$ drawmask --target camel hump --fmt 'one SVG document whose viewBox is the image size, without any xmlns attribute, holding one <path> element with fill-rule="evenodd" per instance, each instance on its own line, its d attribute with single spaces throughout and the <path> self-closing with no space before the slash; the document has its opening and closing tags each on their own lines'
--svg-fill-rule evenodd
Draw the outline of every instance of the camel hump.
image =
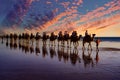
<svg viewBox="0 0 120 80">
<path fill-rule="evenodd" d="M 83 39 L 83 41 L 88 41 L 86 42 L 91 41 L 91 36 L 90 35 L 86 35 Z"/>
<path fill-rule="evenodd" d="M 90 35 L 86 35 L 85 38 L 91 38 L 91 36 Z"/>
</svg>

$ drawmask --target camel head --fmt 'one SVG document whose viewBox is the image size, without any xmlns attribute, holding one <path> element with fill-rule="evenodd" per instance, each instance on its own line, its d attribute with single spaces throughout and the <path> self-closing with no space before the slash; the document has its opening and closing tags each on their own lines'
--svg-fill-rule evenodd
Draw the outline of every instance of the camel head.
<svg viewBox="0 0 120 80">
<path fill-rule="evenodd" d="M 79 40 L 82 36 L 83 35 L 79 35 Z"/>
<path fill-rule="evenodd" d="M 92 42 L 94 39 L 96 34 L 92 34 Z"/>
<path fill-rule="evenodd" d="M 93 39 L 94 38 L 96 34 L 92 34 Z"/>
</svg>

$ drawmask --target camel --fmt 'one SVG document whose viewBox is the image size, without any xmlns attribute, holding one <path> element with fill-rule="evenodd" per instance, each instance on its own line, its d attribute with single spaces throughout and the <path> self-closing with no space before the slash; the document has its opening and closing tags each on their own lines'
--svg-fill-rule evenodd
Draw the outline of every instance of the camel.
<svg viewBox="0 0 120 80">
<path fill-rule="evenodd" d="M 36 35 L 35 39 L 38 40 L 42 37 L 41 36 L 40 37 L 39 32 L 37 32 Z"/>
<path fill-rule="evenodd" d="M 79 45 L 78 41 L 79 41 L 82 35 L 80 35 L 78 36 L 76 31 L 73 31 L 71 36 L 70 39 L 71 40 L 70 45 L 71 46 L 72 41 L 75 48 L 76 47 Z"/>
<path fill-rule="evenodd" d="M 4 36 L 6 37 L 5 38 L 8 40 L 9 36 L 8 34 Z"/>
<path fill-rule="evenodd" d="M 86 35 L 83 39 L 83 51 L 85 48 L 85 43 L 88 43 L 88 51 L 90 46 L 91 50 L 92 50 L 92 47 L 91 42 L 94 41 L 94 38 L 96 34 L 92 34 L 92 38 L 91 35 Z"/>
<path fill-rule="evenodd" d="M 58 39 L 57 37 L 58 42 L 58 46 L 59 46 L 59 42 L 61 42 L 62 45 L 63 43 L 63 35 L 61 30 L 58 34 Z"/>
<path fill-rule="evenodd" d="M 46 33 L 47 32 L 43 32 L 42 41 L 43 41 L 43 45 L 47 43 L 46 42 L 49 37 Z"/>
<path fill-rule="evenodd" d="M 22 35 L 20 34 L 19 33 L 18 39 L 21 40 L 22 39 Z"/>
<path fill-rule="evenodd" d="M 55 46 L 55 40 L 57 39 L 57 35 L 54 34 L 54 32 L 52 32 L 50 38 L 50 42 L 52 46 L 54 44 Z"/>
<path fill-rule="evenodd" d="M 16 41 L 18 37 L 16 33 L 15 32 L 13 36 L 15 41 Z"/>
<path fill-rule="evenodd" d="M 69 41 L 70 37 L 67 31 L 64 32 L 63 41 L 63 47 L 66 40 L 67 42 L 67 47 L 69 45 Z"/>
<path fill-rule="evenodd" d="M 30 39 L 33 39 L 34 37 L 34 36 L 31 32 Z"/>
<path fill-rule="evenodd" d="M 33 44 L 35 36 L 31 33 L 30 38 L 30 40 L 33 46 Z"/>
</svg>

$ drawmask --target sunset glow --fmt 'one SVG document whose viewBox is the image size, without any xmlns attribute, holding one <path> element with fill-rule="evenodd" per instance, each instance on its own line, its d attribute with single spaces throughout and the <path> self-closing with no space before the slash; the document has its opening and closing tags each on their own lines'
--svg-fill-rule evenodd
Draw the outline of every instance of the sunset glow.
<svg viewBox="0 0 120 80">
<path fill-rule="evenodd" d="M 57 34 L 60 31 L 64 31 L 66 30 L 71 34 L 72 31 L 75 30 L 80 34 L 84 35 L 85 30 L 88 30 L 90 34 L 95 33 L 97 37 L 98 36 L 107 36 L 120 37 L 120 0 L 76 0 L 9 0 L 11 1 L 5 0 L 0 0 L 0 34 L 16 33 L 20 33 L 19 34 L 23 32 L 32 33 L 40 32 L 41 33 L 45 31 L 49 33 L 54 32 Z"/>
</svg>

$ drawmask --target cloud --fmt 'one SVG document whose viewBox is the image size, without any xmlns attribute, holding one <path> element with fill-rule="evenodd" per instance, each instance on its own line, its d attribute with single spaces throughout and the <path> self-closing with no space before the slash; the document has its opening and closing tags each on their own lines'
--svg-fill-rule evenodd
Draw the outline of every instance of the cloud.
<svg viewBox="0 0 120 80">
<path fill-rule="evenodd" d="M 52 4 L 52 2 L 48 1 L 46 1 L 46 4 Z"/>
<path fill-rule="evenodd" d="M 98 8 L 94 10 L 89 12 L 81 17 L 80 21 L 83 22 L 88 21 L 92 19 L 96 19 L 102 17 L 103 16 L 107 16 L 105 15 L 111 14 L 116 11 L 120 10 L 120 1 L 118 0 L 116 3 L 116 0 L 115 0 L 113 1 L 112 1 L 108 3 L 101 7 L 98 7 Z M 107 4 L 107 8 L 106 6 Z"/>
<path fill-rule="evenodd" d="M 4 27 L 5 26 L 6 26 L 10 27 L 15 24 L 18 25 L 20 25 L 23 20 L 23 19 L 29 8 L 31 4 L 34 0 L 19 0 L 14 4 L 13 8 L 7 15 L 4 19 L 2 23 Z"/>
<path fill-rule="evenodd" d="M 42 31 L 40 32 L 45 31 L 51 32 L 53 31 L 57 32 L 61 30 L 63 31 L 68 30 L 66 31 L 71 32 L 73 30 L 80 30 L 81 28 L 81 32 L 83 29 L 83 31 L 87 29 L 96 28 L 96 30 L 101 29 L 102 29 L 111 25 L 115 25 L 115 24 L 119 23 L 119 15 L 116 15 L 120 13 L 119 12 L 115 14 L 113 14 L 115 11 L 119 11 L 120 10 L 120 6 L 119 5 L 120 3 L 115 3 L 117 2 L 116 1 L 112 1 L 106 4 L 104 4 L 104 6 L 99 7 L 94 10 L 91 11 L 84 15 L 82 15 L 80 16 L 80 20 L 76 20 L 79 16 L 78 9 L 77 11 L 78 7 L 75 3 L 71 7 L 67 7 L 67 6 L 72 4 L 69 3 L 67 3 L 63 2 L 65 3 L 61 3 L 65 5 L 64 7 L 67 9 L 63 12 L 62 12 L 56 16 L 54 17 L 50 20 L 44 24 L 43 24 L 38 27 L 34 29 L 34 28 L 31 30 Z M 55 11 L 55 13 L 57 9 L 58 12 L 58 10 L 57 8 Z M 112 14 L 112 15 L 109 16 L 109 14 Z M 75 1 L 76 3 L 76 0 Z M 80 24 L 81 23 L 83 24 Z"/>
<path fill-rule="evenodd" d="M 61 1 L 60 5 L 58 0 L 54 0 L 55 2 L 53 5 L 53 1 L 45 1 L 48 10 L 46 10 L 42 13 L 37 13 L 36 15 L 35 11 L 33 14 L 32 12 L 28 14 L 27 19 L 24 26 L 24 32 L 32 33 L 41 32 L 45 31 L 49 33 L 55 31 L 53 32 L 63 31 L 67 30 L 68 32 L 72 32 L 74 30 L 83 31 L 87 29 L 90 29 L 95 28 L 93 29 L 98 30 L 106 28 L 110 26 L 118 24 L 120 19 L 120 0 L 112 0 L 112 1 L 105 4 L 103 4 L 103 6 L 98 7 L 95 9 L 90 11 L 85 14 L 80 14 L 82 13 L 78 11 L 80 7 L 79 5 L 80 5 L 84 3 L 83 0 L 72 0 L 72 2 L 68 1 Z M 24 4 L 23 3 L 18 5 L 17 3 L 16 8 L 17 9 L 13 9 L 15 10 L 9 13 L 11 13 L 10 15 L 11 17 L 8 18 L 8 21 L 11 21 L 11 25 L 14 25 L 15 23 L 20 24 L 24 16 L 23 15 L 27 14 L 27 10 L 29 9 L 30 5 L 32 2 L 29 3 L 27 2 L 26 6 L 29 6 L 25 8 L 25 9 L 20 6 Z M 16 14 L 15 11 L 18 11 L 20 13 L 18 17 Z M 61 6 L 65 8 L 60 8 Z M 52 6 L 48 5 L 51 4 L 52 4 Z M 58 6 L 60 7 L 56 7 L 56 5 Z M 15 15 L 17 16 L 11 16 L 13 15 Z M 25 12 L 22 11 L 25 10 Z"/>
<path fill-rule="evenodd" d="M 64 8 L 67 8 L 70 4 L 70 2 L 64 2 L 60 3 Z"/>
</svg>

